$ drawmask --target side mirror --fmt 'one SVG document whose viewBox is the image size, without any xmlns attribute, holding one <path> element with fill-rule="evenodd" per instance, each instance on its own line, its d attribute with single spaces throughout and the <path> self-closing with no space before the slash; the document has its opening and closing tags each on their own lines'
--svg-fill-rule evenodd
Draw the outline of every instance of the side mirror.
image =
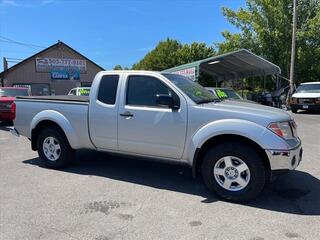
<svg viewBox="0 0 320 240">
<path fill-rule="evenodd" d="M 167 107 L 172 109 L 175 110 L 179 109 L 179 104 L 175 103 L 175 102 L 172 96 L 168 95 L 161 94 L 157 94 L 156 97 L 156 101 L 157 105 L 161 106 L 162 107 Z"/>
</svg>

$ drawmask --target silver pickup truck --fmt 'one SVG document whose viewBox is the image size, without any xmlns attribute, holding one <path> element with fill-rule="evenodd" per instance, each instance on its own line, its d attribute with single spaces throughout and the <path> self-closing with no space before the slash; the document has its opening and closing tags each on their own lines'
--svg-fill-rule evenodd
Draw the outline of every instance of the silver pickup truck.
<svg viewBox="0 0 320 240">
<path fill-rule="evenodd" d="M 301 142 L 297 135 L 296 124 L 290 115 L 282 110 L 250 103 L 221 101 L 201 86 L 180 75 L 165 73 L 142 71 L 104 71 L 97 74 L 94 80 L 89 97 L 70 96 L 18 97 L 15 101 L 16 117 L 12 134 L 25 136 L 31 140 L 32 149 L 38 151 L 40 157 L 46 166 L 52 168 L 59 168 L 68 164 L 73 158 L 76 149 L 91 149 L 165 161 L 184 163 L 191 167 L 194 176 L 200 173 L 208 188 L 222 198 L 231 201 L 246 201 L 256 197 L 276 172 L 296 169 L 302 158 Z"/>
</svg>

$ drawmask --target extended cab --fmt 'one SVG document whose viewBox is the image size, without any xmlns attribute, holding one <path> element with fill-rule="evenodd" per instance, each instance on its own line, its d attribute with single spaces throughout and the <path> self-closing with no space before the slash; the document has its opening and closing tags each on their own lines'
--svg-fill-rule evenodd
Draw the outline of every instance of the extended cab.
<svg viewBox="0 0 320 240">
<path fill-rule="evenodd" d="M 16 117 L 12 134 L 25 136 L 31 140 L 32 149 L 38 151 L 40 157 L 47 166 L 53 168 L 63 167 L 71 161 L 76 149 L 91 149 L 153 159 L 184 163 L 192 167 L 193 175 L 201 174 L 207 187 L 224 199 L 235 201 L 249 200 L 257 196 L 262 190 L 275 171 L 283 171 L 295 169 L 301 161 L 302 155 L 301 142 L 297 135 L 296 126 L 291 116 L 283 110 L 247 103 L 221 101 L 201 86 L 180 75 L 145 71 L 104 71 L 97 74 L 93 82 L 89 98 L 77 96 L 22 97 L 16 98 Z"/>
</svg>

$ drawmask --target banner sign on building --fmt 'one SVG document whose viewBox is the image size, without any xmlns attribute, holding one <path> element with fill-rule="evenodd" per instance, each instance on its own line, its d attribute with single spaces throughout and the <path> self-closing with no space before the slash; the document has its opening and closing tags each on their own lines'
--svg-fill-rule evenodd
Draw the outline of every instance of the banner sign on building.
<svg viewBox="0 0 320 240">
<path fill-rule="evenodd" d="M 78 71 L 72 71 L 74 72 L 69 72 L 69 79 L 72 80 L 80 80 L 80 72 Z"/>
<path fill-rule="evenodd" d="M 36 58 L 36 71 L 39 72 L 44 72 L 61 71 L 65 71 L 69 73 L 72 72 L 76 71 L 82 73 L 86 73 L 87 69 L 86 68 L 86 60 L 78 59 L 55 58 Z"/>
<path fill-rule="evenodd" d="M 185 76 L 186 77 L 193 81 L 197 80 L 196 79 L 196 71 L 195 67 L 191 67 L 193 68 L 189 68 L 180 70 L 173 72 L 173 73 Z"/>
<path fill-rule="evenodd" d="M 53 70 L 55 71 L 51 71 L 51 79 L 56 80 L 79 80 L 80 78 L 80 73 L 79 71 L 75 71 L 71 72 L 63 71 Z"/>
<path fill-rule="evenodd" d="M 60 80 L 67 79 L 67 80 L 69 79 L 69 75 L 68 72 L 64 71 L 52 71 L 51 74 L 51 79 L 55 79 L 59 80 L 60 78 Z"/>
</svg>

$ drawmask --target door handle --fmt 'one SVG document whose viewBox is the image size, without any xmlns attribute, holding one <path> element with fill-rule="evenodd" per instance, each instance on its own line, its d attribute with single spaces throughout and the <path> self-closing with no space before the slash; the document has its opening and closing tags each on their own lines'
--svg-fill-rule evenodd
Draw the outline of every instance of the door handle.
<svg viewBox="0 0 320 240">
<path fill-rule="evenodd" d="M 120 116 L 127 117 L 133 117 L 133 114 L 131 112 L 127 111 L 123 113 L 120 113 Z"/>
</svg>

